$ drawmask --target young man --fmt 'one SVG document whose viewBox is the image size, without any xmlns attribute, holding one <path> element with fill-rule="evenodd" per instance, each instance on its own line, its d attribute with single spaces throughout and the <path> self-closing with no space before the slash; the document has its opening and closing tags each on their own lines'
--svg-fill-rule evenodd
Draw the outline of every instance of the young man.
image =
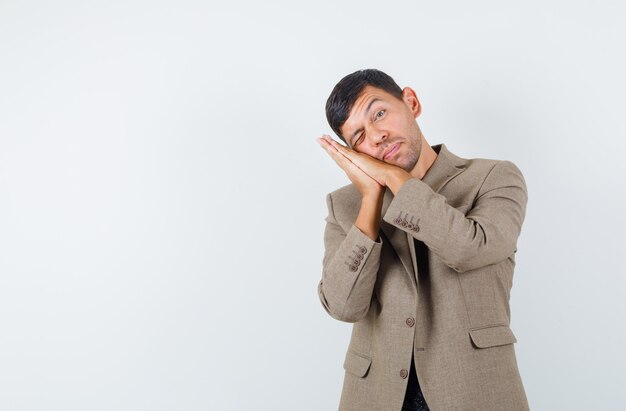
<svg viewBox="0 0 626 411">
<path fill-rule="evenodd" d="M 328 194 L 322 277 L 317 289 L 324 309 L 335 319 L 353 323 L 352 333 L 344 364 L 345 374 L 339 409 L 343 411 L 457 410 L 478 411 L 529 410 L 518 368 L 514 348 L 516 338 L 510 328 L 509 298 L 512 285 L 517 240 L 525 217 L 527 192 L 524 176 L 512 162 L 488 159 L 464 159 L 450 152 L 444 144 L 429 146 L 416 121 L 422 108 L 414 91 L 408 87 L 402 89 L 387 75 L 377 70 L 360 70 L 345 77 L 335 86 L 326 104 L 326 115 L 331 127 L 347 146 L 324 135 L 317 141 L 353 182 Z"/>
</svg>

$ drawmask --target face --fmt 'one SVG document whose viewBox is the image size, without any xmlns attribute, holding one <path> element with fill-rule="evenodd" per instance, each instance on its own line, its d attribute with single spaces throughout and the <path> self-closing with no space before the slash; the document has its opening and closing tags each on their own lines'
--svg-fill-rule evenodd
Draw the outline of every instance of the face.
<svg viewBox="0 0 626 411">
<path fill-rule="evenodd" d="M 403 91 L 403 99 L 400 100 L 383 90 L 370 86 L 366 86 L 355 102 L 346 121 L 341 129 L 343 135 L 349 146 L 356 151 L 367 154 L 384 162 L 398 166 L 409 172 L 415 167 L 420 156 L 422 145 L 422 135 L 415 119 L 421 114 L 421 106 L 413 90 L 407 87 Z"/>
</svg>

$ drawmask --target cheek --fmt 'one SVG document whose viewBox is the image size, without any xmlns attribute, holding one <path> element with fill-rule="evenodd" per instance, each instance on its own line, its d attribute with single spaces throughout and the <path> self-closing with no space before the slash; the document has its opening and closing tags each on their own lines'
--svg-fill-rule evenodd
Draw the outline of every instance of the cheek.
<svg viewBox="0 0 626 411">
<path fill-rule="evenodd" d="M 410 123 L 407 121 L 403 119 L 396 119 L 395 121 L 388 123 L 388 129 L 392 134 L 406 134 L 407 130 L 408 132 L 410 128 Z"/>
</svg>

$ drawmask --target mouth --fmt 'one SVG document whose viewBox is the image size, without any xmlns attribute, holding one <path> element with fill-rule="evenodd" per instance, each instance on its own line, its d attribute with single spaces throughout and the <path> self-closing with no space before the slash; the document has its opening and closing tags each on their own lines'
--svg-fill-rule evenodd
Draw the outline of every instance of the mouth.
<svg viewBox="0 0 626 411">
<path fill-rule="evenodd" d="M 387 148 L 387 149 L 383 155 L 383 160 L 386 160 L 390 158 L 398 151 L 400 143 L 396 143 Z"/>
</svg>

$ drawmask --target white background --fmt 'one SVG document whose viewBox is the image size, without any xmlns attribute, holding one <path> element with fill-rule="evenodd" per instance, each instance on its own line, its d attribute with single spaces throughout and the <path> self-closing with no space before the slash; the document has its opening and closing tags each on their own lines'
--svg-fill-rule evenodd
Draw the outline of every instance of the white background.
<svg viewBox="0 0 626 411">
<path fill-rule="evenodd" d="M 621 410 L 626 400 L 623 372 L 626 365 L 624 236 L 626 65 L 624 50 L 626 5 L 617 1 L 436 2 L 414 1 L 275 2 L 127 1 L 0 1 L 0 410 L 331 410 L 337 408 L 343 375 L 342 365 L 351 327 L 326 315 L 315 291 L 321 274 L 326 193 L 350 182 L 314 139 L 331 131 L 324 114 L 325 100 L 338 79 L 360 68 L 378 68 L 390 74 L 401 86 L 413 86 L 424 108 L 418 121 L 430 145 L 443 143 L 457 156 L 512 160 L 526 176 L 529 194 L 526 220 L 519 240 L 511 308 L 520 370 L 532 410 Z"/>
</svg>

